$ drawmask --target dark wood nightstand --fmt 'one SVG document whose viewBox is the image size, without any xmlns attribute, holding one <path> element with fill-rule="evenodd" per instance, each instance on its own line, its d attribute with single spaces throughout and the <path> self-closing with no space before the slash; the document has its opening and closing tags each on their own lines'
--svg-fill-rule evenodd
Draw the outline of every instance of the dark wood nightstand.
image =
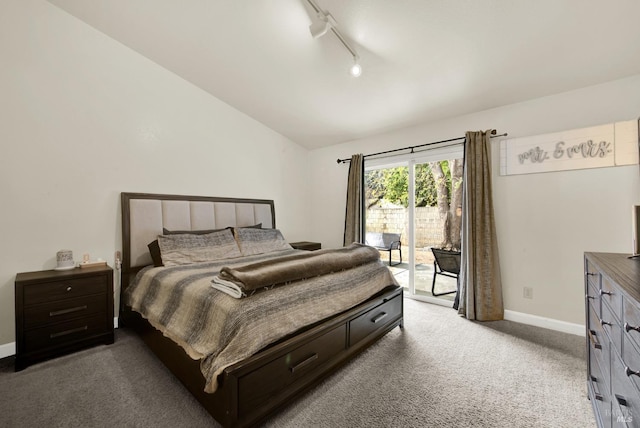
<svg viewBox="0 0 640 428">
<path fill-rule="evenodd" d="M 303 250 L 312 251 L 321 249 L 321 243 L 305 241 L 302 241 L 298 242 L 293 242 L 289 243 L 294 249 L 298 249 Z"/>
<path fill-rule="evenodd" d="M 109 344 L 114 343 L 113 270 L 107 266 L 99 266 L 60 271 L 53 270 L 17 273 L 15 283 L 16 349 L 15 370 L 19 371 L 34 363 L 100 343 Z"/>
</svg>

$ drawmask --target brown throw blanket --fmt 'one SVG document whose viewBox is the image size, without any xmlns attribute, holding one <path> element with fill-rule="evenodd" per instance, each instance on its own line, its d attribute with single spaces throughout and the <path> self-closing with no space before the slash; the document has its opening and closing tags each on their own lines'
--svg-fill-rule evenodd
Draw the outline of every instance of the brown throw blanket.
<svg viewBox="0 0 640 428">
<path fill-rule="evenodd" d="M 378 260 L 380 256 L 378 250 L 372 247 L 356 243 L 354 243 L 346 247 L 335 249 L 330 249 L 308 252 L 287 256 L 272 260 L 267 260 L 233 268 L 229 267 L 223 267 L 213 281 L 213 286 L 220 289 L 237 298 L 249 295 L 259 289 L 323 275 L 348 269 Z"/>
</svg>

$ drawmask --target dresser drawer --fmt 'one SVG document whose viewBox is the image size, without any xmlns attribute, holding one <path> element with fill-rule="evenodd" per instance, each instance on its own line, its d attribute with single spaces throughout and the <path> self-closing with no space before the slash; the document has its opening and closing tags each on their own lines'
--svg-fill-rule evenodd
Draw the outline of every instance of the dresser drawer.
<svg viewBox="0 0 640 428">
<path fill-rule="evenodd" d="M 601 288 L 600 293 L 602 302 L 606 302 L 617 316 L 621 316 L 622 312 L 622 295 L 618 288 L 614 284 L 606 275 L 602 275 L 601 280 Z"/>
<path fill-rule="evenodd" d="M 591 264 L 590 260 L 585 260 L 585 270 L 586 280 L 589 285 L 593 286 L 594 289 L 599 290 L 600 288 L 600 281 L 601 275 L 597 268 Z"/>
<path fill-rule="evenodd" d="M 349 323 L 349 345 L 352 346 L 370 334 L 377 330 L 382 328 L 389 323 L 397 319 L 402 314 L 402 296 L 396 296 L 388 301 L 387 301 L 356 318 Z"/>
<path fill-rule="evenodd" d="M 594 373 L 589 380 L 588 385 L 589 393 L 593 408 L 597 408 L 596 417 L 600 416 L 601 418 L 600 422 L 597 426 L 611 427 L 611 400 L 609 394 L 609 385 L 604 383 L 603 377 L 597 377 Z"/>
<path fill-rule="evenodd" d="M 268 401 L 269 397 L 274 396 L 285 388 L 329 361 L 346 348 L 346 324 L 344 324 L 279 357 L 259 368 L 241 377 L 238 384 L 238 394 L 240 406 L 239 413 L 249 412 L 261 403 Z"/>
<path fill-rule="evenodd" d="M 80 317 L 85 318 L 99 315 L 105 318 L 108 308 L 108 300 L 106 294 L 95 294 L 76 298 L 60 300 L 52 302 L 29 306 L 24 309 L 24 328 L 29 329 L 55 323 L 63 322 Z"/>
<path fill-rule="evenodd" d="M 640 349 L 640 311 L 636 304 L 631 301 L 627 298 L 623 296 L 623 329 L 625 332 L 625 336 Z"/>
<path fill-rule="evenodd" d="M 589 369 L 596 369 L 601 378 L 600 385 L 607 385 L 607 392 L 610 379 L 610 343 L 606 335 L 603 330 L 599 319 L 591 308 L 589 315 L 589 327 L 587 340 L 589 345 L 590 365 Z M 596 368 L 595 364 L 599 365 Z"/>
<path fill-rule="evenodd" d="M 613 348 L 617 350 L 618 354 L 622 352 L 622 327 L 620 322 L 617 317 L 607 303 L 603 299 L 601 311 L 602 311 L 601 323 L 605 332 L 608 336 L 612 342 Z"/>
<path fill-rule="evenodd" d="M 599 285 L 594 284 L 595 280 L 588 280 L 586 288 L 586 298 L 589 304 L 593 306 L 599 316 L 601 315 L 600 310 L 600 300 Z M 588 276 L 587 279 L 592 279 L 592 276 Z M 599 283 L 599 279 L 597 282 Z"/>
<path fill-rule="evenodd" d="M 608 395 L 608 391 L 610 390 L 610 369 L 609 365 L 610 357 L 608 348 L 595 348 L 592 341 L 591 344 L 591 349 L 592 353 L 589 362 L 589 381 L 594 384 L 593 387 L 594 392 L 601 395 Z"/>
<path fill-rule="evenodd" d="M 24 338 L 24 350 L 26 353 L 66 344 L 81 340 L 90 337 L 94 335 L 98 335 L 112 331 L 104 316 L 95 316 L 97 317 L 83 318 L 47 326 L 27 331 Z"/>
<path fill-rule="evenodd" d="M 626 368 L 617 355 L 612 354 L 612 379 L 611 392 L 612 414 L 612 422 L 614 426 L 631 426 L 636 427 L 640 416 L 640 394 L 630 378 L 626 373 Z"/>
<path fill-rule="evenodd" d="M 81 278 L 75 278 L 56 281 L 25 285 L 23 291 L 23 305 L 25 306 L 57 300 L 71 298 L 93 294 L 104 293 L 108 292 L 109 286 L 106 274 L 105 276 L 97 276 Z"/>
<path fill-rule="evenodd" d="M 609 344 L 601 338 L 598 338 L 594 331 L 590 331 L 590 351 L 589 368 L 591 376 L 596 377 L 602 391 L 608 391 L 611 379 L 610 372 L 610 356 L 611 354 Z"/>
</svg>

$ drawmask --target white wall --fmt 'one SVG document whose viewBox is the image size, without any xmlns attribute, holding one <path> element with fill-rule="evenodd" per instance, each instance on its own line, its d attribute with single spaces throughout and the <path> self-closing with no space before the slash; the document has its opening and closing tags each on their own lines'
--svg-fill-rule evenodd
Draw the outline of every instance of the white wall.
<svg viewBox="0 0 640 428">
<path fill-rule="evenodd" d="M 584 251 L 631 253 L 631 205 L 640 204 L 640 175 L 638 165 L 632 166 L 513 176 L 498 176 L 498 143 L 497 138 L 493 145 L 493 177 L 494 203 L 501 260 L 505 309 L 572 323 L 584 323 L 583 256 Z M 341 246 L 348 165 L 336 165 L 336 158 L 348 158 L 354 153 L 369 153 L 461 136 L 468 130 L 482 130 L 494 128 L 513 137 L 529 136 L 621 121 L 637 119 L 640 114 L 640 74 L 625 79 L 566 93 L 490 110 L 312 151 L 310 155 L 310 186 L 313 232 L 310 238 L 321 241 L 324 246 Z M 533 300 L 523 299 L 524 286 L 533 288 Z"/>
<path fill-rule="evenodd" d="M 17 272 L 53 268 L 57 249 L 72 248 L 77 260 L 84 252 L 112 261 L 114 251 L 120 248 L 119 192 L 125 191 L 275 198 L 278 226 L 290 240 L 314 239 L 329 247 L 342 244 L 347 165 L 336 165 L 336 158 L 417 144 L 463 135 L 466 130 L 495 128 L 515 138 L 638 118 L 640 114 L 640 75 L 598 86 L 451 119 L 309 152 L 43 0 L 3 0 L 0 4 L 0 196 L 0 261 L 0 347 L 14 340 L 13 281 Z M 630 206 L 640 203 L 639 172 L 636 166 L 503 177 L 497 175 L 497 141 L 494 145 L 494 190 L 506 309 L 576 323 L 583 323 L 582 251 L 629 252 L 631 243 Z M 534 287 L 534 300 L 522 299 L 523 286 Z"/>
<path fill-rule="evenodd" d="M 0 4 L 0 199 L 0 347 L 14 341 L 14 279 L 17 272 L 55 268 L 55 252 L 64 247 L 72 250 L 77 261 L 86 253 L 106 259 L 112 264 L 114 251 L 121 248 L 119 195 L 121 191 L 204 195 L 275 199 L 277 221 L 285 236 L 292 240 L 306 239 L 307 198 L 306 175 L 308 151 L 43 0 L 3 0 Z"/>
</svg>

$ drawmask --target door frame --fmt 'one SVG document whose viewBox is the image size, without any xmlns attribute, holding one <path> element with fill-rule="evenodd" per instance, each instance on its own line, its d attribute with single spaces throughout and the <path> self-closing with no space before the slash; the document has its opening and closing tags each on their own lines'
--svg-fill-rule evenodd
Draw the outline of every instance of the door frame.
<svg viewBox="0 0 640 428">
<path fill-rule="evenodd" d="M 460 143 L 455 143 L 448 146 L 397 156 L 366 160 L 364 169 L 367 170 L 392 168 L 396 167 L 403 166 L 408 168 L 408 206 L 412 208 L 408 210 L 408 218 L 409 278 L 409 284 L 408 291 L 404 296 L 417 300 L 432 303 L 444 306 L 451 307 L 453 302 L 449 300 L 431 296 L 419 295 L 415 293 L 415 165 L 425 163 L 464 157 L 464 145 Z M 366 217 L 365 219 L 365 233 L 366 231 Z M 366 192 L 363 192 L 363 200 Z"/>
</svg>

